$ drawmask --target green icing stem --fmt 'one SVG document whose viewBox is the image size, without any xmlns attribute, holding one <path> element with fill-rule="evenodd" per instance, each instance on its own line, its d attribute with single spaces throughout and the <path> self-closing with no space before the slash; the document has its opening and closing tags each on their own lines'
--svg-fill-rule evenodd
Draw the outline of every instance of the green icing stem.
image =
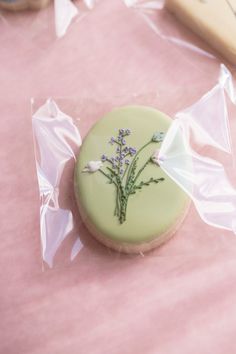
<svg viewBox="0 0 236 354">
<path fill-rule="evenodd" d="M 140 190 L 145 186 L 148 186 L 152 183 L 157 183 L 165 180 L 162 178 L 157 179 L 151 178 L 145 182 L 140 182 L 138 186 L 135 184 L 137 180 L 147 166 L 152 161 L 150 156 L 148 159 L 135 176 L 138 161 L 140 153 L 146 148 L 149 144 L 154 143 L 153 139 L 140 148 L 132 157 L 129 152 L 124 153 L 125 149 L 129 150 L 127 146 L 123 147 L 122 144 L 113 138 L 113 143 L 115 142 L 118 146 L 119 152 L 116 151 L 116 155 L 119 155 L 119 161 L 116 165 L 116 167 L 110 168 L 109 166 L 105 166 L 110 174 L 105 173 L 101 167 L 98 171 L 101 172 L 109 181 L 109 182 L 114 184 L 116 188 L 116 205 L 114 215 L 118 217 L 121 224 L 126 221 L 127 206 L 130 195 L 135 194 L 137 189 Z M 130 166 L 127 165 L 125 172 L 128 171 L 128 173 L 125 184 L 123 183 L 125 175 L 123 171 L 121 175 L 122 164 L 126 156 L 133 158 Z M 113 164 L 111 159 L 109 157 L 105 157 L 105 163 Z M 157 141 L 157 137 L 158 136 L 154 135 L 155 139 L 155 143 L 162 141 L 162 135 Z M 120 137 L 119 133 L 119 137 L 124 139 L 124 133 L 127 137 L 125 130 Z"/>
<path fill-rule="evenodd" d="M 152 143 L 152 141 L 148 141 L 148 143 L 147 143 L 139 149 L 135 157 L 132 162 L 130 167 L 130 171 L 132 171 L 132 168 L 135 162 L 142 151 L 143 150 L 150 144 Z M 127 177 L 126 189 L 128 187 L 128 183 L 130 178 L 130 173 Z M 149 158 L 150 160 L 150 157 Z"/>
<path fill-rule="evenodd" d="M 156 131 L 166 132 L 171 122 L 170 118 L 155 109 L 139 106 L 130 106 L 117 109 L 108 114 L 94 125 L 84 140 L 76 165 L 75 174 L 75 192 L 81 208 L 89 223 L 100 233 L 111 240 L 133 244 L 148 242 L 168 231 L 175 225 L 182 216 L 189 200 L 186 194 L 157 166 L 149 161 L 155 150 L 160 148 L 160 144 L 152 143 L 151 138 Z M 128 172 L 122 179 L 126 178 L 126 184 L 125 188 L 130 194 L 123 206 L 126 217 L 125 222 L 120 223 L 117 217 L 121 210 L 120 196 L 116 196 L 118 186 L 111 182 L 109 174 L 104 171 L 105 165 L 98 171 L 94 173 L 81 173 L 89 161 L 101 160 L 102 153 L 111 156 L 114 152 L 114 147 L 108 144 L 109 138 L 117 133 L 120 128 L 129 128 L 132 133 L 127 139 L 129 144 L 138 150 L 130 165 L 137 163 L 137 170 L 135 179 L 129 184 L 132 169 L 130 167 Z M 140 192 L 139 189 L 149 185 Z"/>
</svg>

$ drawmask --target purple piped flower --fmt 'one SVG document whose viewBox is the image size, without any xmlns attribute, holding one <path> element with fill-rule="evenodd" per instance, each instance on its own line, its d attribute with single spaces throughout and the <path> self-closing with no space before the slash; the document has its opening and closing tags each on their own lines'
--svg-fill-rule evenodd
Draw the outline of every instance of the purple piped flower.
<svg viewBox="0 0 236 354">
<path fill-rule="evenodd" d="M 113 145 L 115 141 L 115 138 L 113 137 L 112 136 L 109 142 L 112 146 Z"/>
<path fill-rule="evenodd" d="M 136 154 L 136 149 L 131 147 L 130 146 L 129 151 L 130 155 L 132 156 Z"/>
<path fill-rule="evenodd" d="M 126 145 L 126 143 L 125 139 L 122 139 L 121 143 L 123 144 L 121 145 Z"/>
<path fill-rule="evenodd" d="M 129 151 L 129 148 L 126 146 L 123 150 L 123 151 L 126 155 Z"/>
<path fill-rule="evenodd" d="M 116 150 L 117 153 L 121 152 L 120 151 L 120 147 L 118 146 Z"/>
<path fill-rule="evenodd" d="M 124 129 L 119 129 L 119 133 L 120 135 L 124 135 L 125 131 Z"/>
<path fill-rule="evenodd" d="M 125 154 L 123 152 L 121 155 L 121 159 L 124 159 L 125 158 Z"/>
<path fill-rule="evenodd" d="M 104 153 L 101 157 L 101 161 L 104 162 L 107 160 L 107 157 Z"/>
<path fill-rule="evenodd" d="M 127 158 L 125 161 L 126 166 L 127 165 L 131 164 L 130 163 L 130 162 Z"/>
</svg>

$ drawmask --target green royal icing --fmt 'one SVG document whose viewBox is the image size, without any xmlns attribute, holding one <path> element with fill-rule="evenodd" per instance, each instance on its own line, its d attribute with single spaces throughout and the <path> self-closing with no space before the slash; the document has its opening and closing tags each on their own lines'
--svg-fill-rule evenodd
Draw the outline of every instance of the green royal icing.
<svg viewBox="0 0 236 354">
<path fill-rule="evenodd" d="M 152 159 L 153 154 L 159 149 L 163 136 L 162 132 L 166 132 L 172 120 L 162 113 L 152 108 L 137 106 L 118 108 L 108 114 L 95 125 L 84 140 L 76 165 L 75 174 L 75 192 L 83 212 L 96 229 L 105 236 L 115 241 L 134 243 L 140 243 L 147 242 L 166 232 L 174 226 L 185 210 L 188 199 L 187 195 L 164 173 Z M 116 167 L 112 165 L 111 156 L 115 157 L 120 156 L 125 147 L 132 147 L 134 154 L 127 154 L 130 164 L 123 168 L 117 160 Z M 87 163 L 91 161 L 95 161 L 94 167 L 96 171 L 92 173 L 83 173 L 90 171 Z M 108 144 L 109 139 L 115 133 L 119 133 L 111 140 L 112 144 Z M 119 142 L 118 138 L 125 139 L 125 145 Z M 120 133 L 120 127 L 130 128 L 122 130 L 124 134 Z M 122 150 L 114 153 L 117 148 Z M 101 155 L 103 163 L 101 163 Z"/>
</svg>

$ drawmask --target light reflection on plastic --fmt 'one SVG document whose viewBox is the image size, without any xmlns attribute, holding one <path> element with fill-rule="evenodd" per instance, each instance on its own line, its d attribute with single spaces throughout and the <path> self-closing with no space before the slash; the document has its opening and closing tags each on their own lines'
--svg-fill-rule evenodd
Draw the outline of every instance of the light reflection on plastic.
<svg viewBox="0 0 236 354">
<path fill-rule="evenodd" d="M 55 24 L 56 34 L 58 38 L 62 37 L 66 34 L 67 30 L 70 25 L 72 21 L 81 11 L 79 10 L 79 6 L 77 6 L 71 1 L 73 0 L 54 0 L 55 18 Z M 88 9 L 93 9 L 95 5 L 96 0 L 83 0 L 83 2 Z"/>
<path fill-rule="evenodd" d="M 33 130 L 38 150 L 38 155 L 36 152 L 36 166 L 41 200 L 40 217 L 41 239 L 43 260 L 51 267 L 53 266 L 53 259 L 60 245 L 67 236 L 74 228 L 73 217 L 71 211 L 59 207 L 59 194 L 61 177 L 67 162 L 72 159 L 75 160 L 75 157 L 72 146 L 72 142 L 75 147 L 81 146 L 81 137 L 77 128 L 70 117 L 60 111 L 55 102 L 50 99 L 33 115 Z M 73 247 L 72 258 L 74 258 L 76 253 L 82 248 L 82 244 L 78 248 L 78 240 Z"/>
<path fill-rule="evenodd" d="M 72 20 L 78 15 L 78 11 L 77 7 L 73 4 L 71 0 L 55 0 L 54 2 L 55 16 L 55 22 L 56 34 L 59 38 L 65 35 L 66 32 Z"/>
<path fill-rule="evenodd" d="M 191 136 L 197 137 L 197 144 L 202 146 L 207 144 L 228 154 L 231 154 L 231 147 L 228 120 L 227 108 L 225 98 L 225 90 L 234 104 L 236 95 L 230 73 L 224 65 L 222 65 L 218 84 L 195 104 L 182 112 L 177 113 L 175 119 L 167 133 L 159 153 L 159 163 L 162 169 L 182 188 L 187 192 L 192 199 L 202 219 L 207 223 L 216 227 L 223 228 L 235 232 L 236 208 L 236 190 L 231 184 L 226 174 L 223 164 L 209 157 L 201 155 L 196 152 L 197 146 L 191 146 Z"/>
</svg>

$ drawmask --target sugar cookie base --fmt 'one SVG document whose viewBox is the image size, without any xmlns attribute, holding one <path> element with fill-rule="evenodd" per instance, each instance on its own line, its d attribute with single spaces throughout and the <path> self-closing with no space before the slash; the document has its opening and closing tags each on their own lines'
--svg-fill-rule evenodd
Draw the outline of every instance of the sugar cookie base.
<svg viewBox="0 0 236 354">
<path fill-rule="evenodd" d="M 231 63 L 236 65 L 236 0 L 229 0 L 232 7 L 235 11 L 235 15 L 226 0 L 207 0 L 203 1 L 199 0 L 166 0 L 165 7 L 171 12 L 185 25 L 207 42 L 211 47 L 217 51 Z"/>
<path fill-rule="evenodd" d="M 187 215 L 191 204 L 191 200 L 189 199 L 187 200 L 185 208 L 179 218 L 176 222 L 169 230 L 148 242 L 140 243 L 136 243 L 118 242 L 106 237 L 99 232 L 89 220 L 84 213 L 77 198 L 77 203 L 80 215 L 84 223 L 88 230 L 92 235 L 92 236 L 105 246 L 113 250 L 121 253 L 130 254 L 141 254 L 150 251 L 159 246 L 163 244 L 173 237 L 176 232 L 180 227 Z"/>
<path fill-rule="evenodd" d="M 38 10 L 43 8 L 47 6 L 50 2 L 52 0 L 20 0 L 22 1 L 17 1 L 13 3 L 1 2 L 0 3 L 0 8 L 7 10 L 14 11 L 18 11 L 30 9 L 34 10 Z"/>
</svg>

